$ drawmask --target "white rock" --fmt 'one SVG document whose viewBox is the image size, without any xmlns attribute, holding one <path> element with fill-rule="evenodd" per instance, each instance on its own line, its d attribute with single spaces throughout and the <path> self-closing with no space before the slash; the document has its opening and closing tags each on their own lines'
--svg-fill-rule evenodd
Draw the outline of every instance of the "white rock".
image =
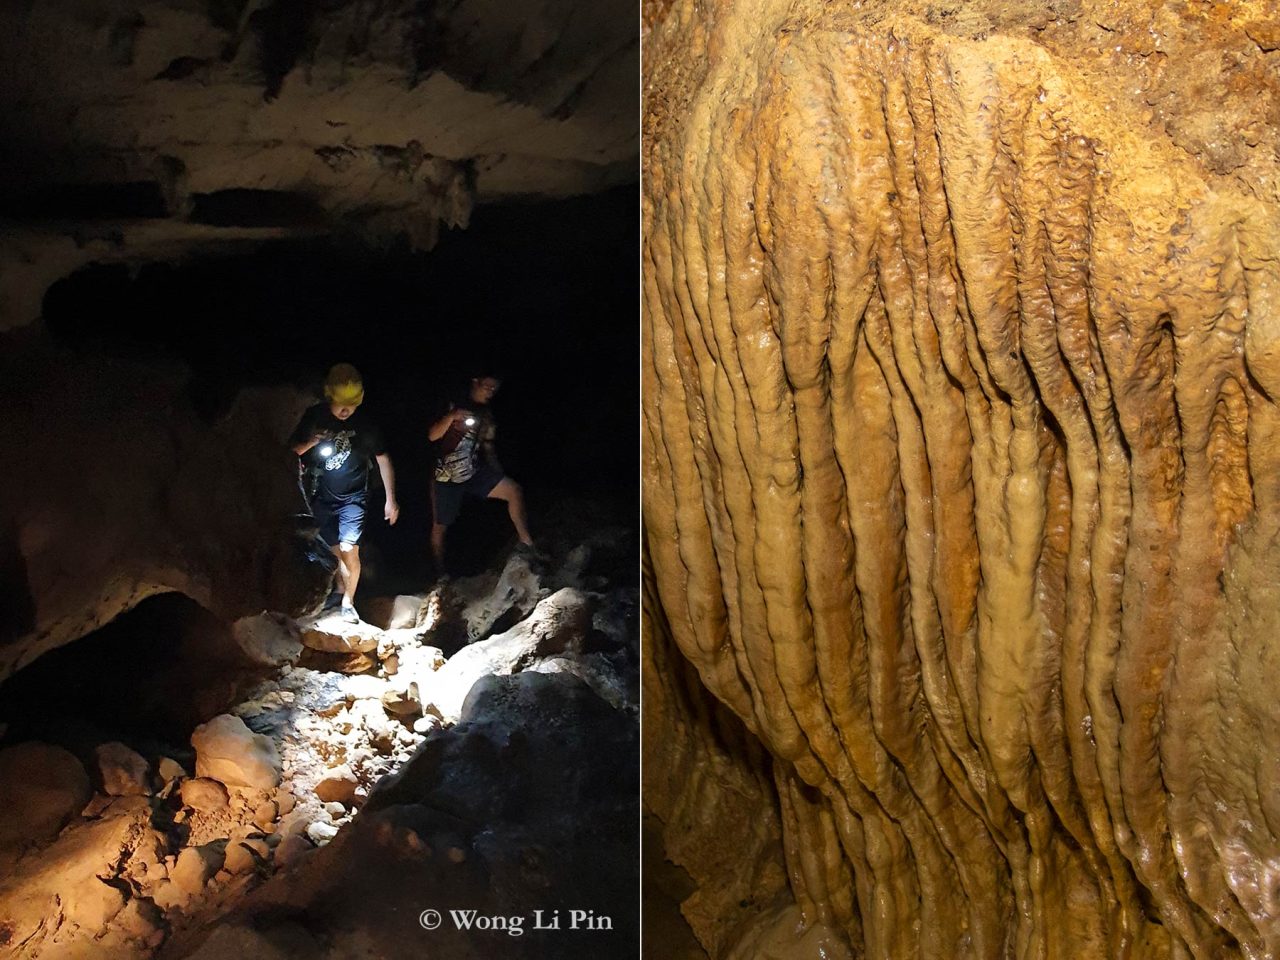
<svg viewBox="0 0 1280 960">
<path fill-rule="evenodd" d="M 113 741 L 95 747 L 95 756 L 104 792 L 111 796 L 146 796 L 151 794 L 150 779 L 150 766 L 142 756 L 121 742 Z"/>
<path fill-rule="evenodd" d="M 339 829 L 336 825 L 322 821 L 314 821 L 307 828 L 306 832 L 308 837 L 317 845 L 321 845 L 330 841 L 337 835 Z"/>
<path fill-rule="evenodd" d="M 279 784 L 281 777 L 281 761 L 275 745 L 270 738 L 252 732 L 239 717 L 223 714 L 196 728 L 191 737 L 191 742 L 196 751 L 196 774 L 200 777 L 210 777 L 230 786 L 270 788 Z"/>
<path fill-rule="evenodd" d="M 414 628 L 418 625 L 427 598 L 419 595 L 399 595 L 394 598 L 387 626 L 388 629 Z"/>
<path fill-rule="evenodd" d="M 442 726 L 442 722 L 439 717 L 432 715 L 424 715 L 413 722 L 413 732 L 422 735 L 428 735 L 438 729 Z"/>
<path fill-rule="evenodd" d="M 346 807 L 342 803 L 335 801 L 324 803 L 324 809 L 332 819 L 338 819 L 345 815 L 346 811 Z"/>
</svg>

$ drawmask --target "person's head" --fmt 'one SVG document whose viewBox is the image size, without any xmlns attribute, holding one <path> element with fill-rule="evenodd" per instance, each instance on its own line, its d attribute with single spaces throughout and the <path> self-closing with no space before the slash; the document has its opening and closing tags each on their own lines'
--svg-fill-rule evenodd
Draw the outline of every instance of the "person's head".
<svg viewBox="0 0 1280 960">
<path fill-rule="evenodd" d="M 330 410 L 335 417 L 341 420 L 349 418 L 364 400 L 364 390 L 361 375 L 355 367 L 346 363 L 340 363 L 331 368 L 325 381 L 324 392 L 329 404 Z"/>
<path fill-rule="evenodd" d="M 479 375 L 471 379 L 469 394 L 472 401 L 481 404 L 488 404 L 498 391 L 501 385 L 501 379 L 492 375 Z"/>
</svg>

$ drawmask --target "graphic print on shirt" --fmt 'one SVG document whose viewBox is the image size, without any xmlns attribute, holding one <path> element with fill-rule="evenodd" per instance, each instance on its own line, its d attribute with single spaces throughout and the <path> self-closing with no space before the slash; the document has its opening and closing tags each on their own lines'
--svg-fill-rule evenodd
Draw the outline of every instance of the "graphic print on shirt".
<svg viewBox="0 0 1280 960">
<path fill-rule="evenodd" d="M 349 458 L 352 452 L 352 439 L 355 435 L 354 431 L 347 430 L 337 433 L 333 440 L 334 453 L 324 460 L 324 467 L 326 471 L 333 471 L 341 468 Z"/>
</svg>

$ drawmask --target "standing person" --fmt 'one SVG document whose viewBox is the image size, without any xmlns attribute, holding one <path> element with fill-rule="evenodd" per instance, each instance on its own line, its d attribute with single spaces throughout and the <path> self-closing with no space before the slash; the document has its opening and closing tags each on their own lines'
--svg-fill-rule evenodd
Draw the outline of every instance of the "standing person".
<svg viewBox="0 0 1280 960">
<path fill-rule="evenodd" d="M 437 571 L 444 573 L 445 538 L 448 528 L 456 519 L 465 498 L 505 500 L 520 544 L 531 549 L 533 544 L 528 528 L 522 487 L 505 474 L 497 459 L 494 442 L 496 425 L 488 405 L 501 386 L 500 378 L 482 374 L 471 379 L 467 396 L 450 405 L 450 411 L 431 425 L 428 431 L 428 439 L 439 444 L 432 488 L 433 518 L 431 545 Z"/>
<path fill-rule="evenodd" d="M 340 617 L 350 622 L 360 622 L 353 603 L 361 572 L 359 545 L 365 516 L 370 457 L 376 459 L 386 492 L 384 518 L 394 526 L 400 512 L 395 495 L 394 471 L 380 429 L 358 410 L 365 396 L 361 374 L 351 364 L 341 363 L 330 369 L 324 388 L 326 402 L 308 408 L 288 441 L 308 469 L 308 500 L 322 537 L 338 560 L 338 586 L 327 607 L 340 596 Z"/>
</svg>

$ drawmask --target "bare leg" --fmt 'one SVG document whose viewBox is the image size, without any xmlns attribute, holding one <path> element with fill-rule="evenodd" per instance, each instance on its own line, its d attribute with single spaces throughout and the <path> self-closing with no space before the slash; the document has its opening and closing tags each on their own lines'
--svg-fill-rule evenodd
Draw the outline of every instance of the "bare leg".
<svg viewBox="0 0 1280 960">
<path fill-rule="evenodd" d="M 340 571 L 345 564 L 345 571 L 342 581 L 344 606 L 353 606 L 354 597 L 357 589 L 361 571 L 361 565 L 358 544 L 340 543 Z"/>
<path fill-rule="evenodd" d="M 445 571 L 444 562 L 445 538 L 448 529 L 447 525 L 435 523 L 432 528 L 431 535 L 431 547 L 437 573 L 443 575 Z"/>
<path fill-rule="evenodd" d="M 510 518 L 521 543 L 530 546 L 534 543 L 527 527 L 527 518 L 522 487 L 508 477 L 504 477 L 488 494 L 488 498 L 507 501 Z"/>
<path fill-rule="evenodd" d="M 346 555 L 337 547 L 330 547 L 331 551 L 337 560 L 337 569 L 335 575 L 336 585 L 336 589 L 345 595 L 346 591 L 346 584 L 349 574 Z"/>
</svg>

